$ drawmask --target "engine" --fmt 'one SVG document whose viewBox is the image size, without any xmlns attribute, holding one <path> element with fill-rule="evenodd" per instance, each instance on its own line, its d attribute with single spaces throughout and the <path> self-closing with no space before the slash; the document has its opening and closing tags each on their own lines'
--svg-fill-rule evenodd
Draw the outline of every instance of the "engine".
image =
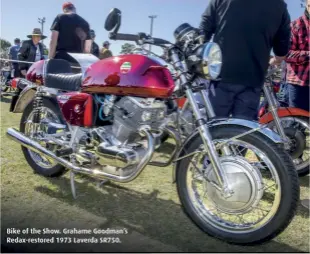
<svg viewBox="0 0 310 254">
<path fill-rule="evenodd" d="M 112 133 L 116 139 L 123 143 L 123 142 L 127 141 L 128 143 L 135 142 L 137 135 L 138 130 L 143 126 L 148 126 L 152 129 L 157 130 L 163 123 L 166 116 L 167 110 L 166 104 L 162 101 L 154 99 L 149 99 L 134 97 L 123 97 L 114 105 L 113 122 Z"/>
<path fill-rule="evenodd" d="M 85 129 L 84 142 L 79 142 L 79 148 L 75 156 L 77 164 L 91 168 L 93 170 L 99 170 L 112 175 L 124 177 L 128 176 L 134 172 L 149 154 L 149 149 L 147 140 L 141 138 L 139 133 L 141 128 L 158 130 L 165 120 L 167 109 L 166 103 L 160 100 L 131 97 L 123 97 L 115 100 L 111 114 L 113 117 L 113 124 L 102 127 L 91 129 Z M 156 146 L 156 140 L 160 137 L 154 133 L 151 143 Z"/>
</svg>

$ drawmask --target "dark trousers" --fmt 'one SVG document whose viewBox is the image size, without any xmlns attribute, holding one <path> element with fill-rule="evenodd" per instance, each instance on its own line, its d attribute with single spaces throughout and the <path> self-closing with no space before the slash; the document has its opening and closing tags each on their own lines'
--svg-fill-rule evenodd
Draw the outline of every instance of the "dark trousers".
<svg viewBox="0 0 310 254">
<path fill-rule="evenodd" d="M 309 86 L 301 86 L 297 85 L 287 84 L 289 97 L 289 106 L 292 107 L 303 109 L 307 111 L 309 111 Z"/>
<path fill-rule="evenodd" d="M 14 78 L 20 77 L 21 75 L 19 67 L 19 64 L 17 63 L 12 63 L 12 65 L 14 69 Z"/>
<path fill-rule="evenodd" d="M 243 85 L 235 84 L 213 82 L 209 93 L 209 97 L 215 113 L 217 117 L 230 117 L 257 121 L 258 117 L 258 111 L 260 100 L 261 92 L 262 88 L 251 87 Z"/>
</svg>

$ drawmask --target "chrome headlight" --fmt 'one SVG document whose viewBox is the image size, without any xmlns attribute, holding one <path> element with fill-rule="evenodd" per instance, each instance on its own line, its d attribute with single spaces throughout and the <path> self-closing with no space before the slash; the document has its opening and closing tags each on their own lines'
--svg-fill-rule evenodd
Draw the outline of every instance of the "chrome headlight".
<svg viewBox="0 0 310 254">
<path fill-rule="evenodd" d="M 209 42 L 204 45 L 202 56 L 203 73 L 206 78 L 208 77 L 212 79 L 217 79 L 220 74 L 222 66 L 222 53 L 220 48 L 219 45 L 213 42 Z"/>
</svg>

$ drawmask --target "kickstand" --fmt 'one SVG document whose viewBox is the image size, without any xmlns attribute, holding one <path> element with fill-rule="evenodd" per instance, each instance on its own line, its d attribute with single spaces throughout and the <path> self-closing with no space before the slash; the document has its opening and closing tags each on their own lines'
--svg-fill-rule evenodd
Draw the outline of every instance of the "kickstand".
<svg viewBox="0 0 310 254">
<path fill-rule="evenodd" d="M 75 178 L 75 174 L 71 169 L 70 174 L 70 181 L 72 194 L 74 199 L 75 199 L 77 198 L 76 193 L 75 181 L 74 176 Z"/>
<path fill-rule="evenodd" d="M 99 188 L 103 185 L 107 183 L 109 180 L 101 180 L 103 181 L 98 181 L 97 184 L 97 188 Z"/>
</svg>

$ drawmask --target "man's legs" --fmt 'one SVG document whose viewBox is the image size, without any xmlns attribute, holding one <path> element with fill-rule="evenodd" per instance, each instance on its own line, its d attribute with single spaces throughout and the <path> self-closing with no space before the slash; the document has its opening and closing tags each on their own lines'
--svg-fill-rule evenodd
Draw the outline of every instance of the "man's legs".
<svg viewBox="0 0 310 254">
<path fill-rule="evenodd" d="M 260 100 L 261 92 L 261 88 L 249 87 L 244 87 L 244 89 L 237 94 L 234 99 L 233 109 L 232 110 L 232 116 L 233 118 L 237 118 L 257 121 L 258 119 L 258 113 Z"/>
<path fill-rule="evenodd" d="M 20 75 L 19 64 L 17 63 L 13 63 L 12 65 L 14 69 L 14 78 L 16 78 L 20 77 Z"/>
<path fill-rule="evenodd" d="M 239 87 L 232 84 L 221 83 L 217 82 L 213 82 L 211 85 L 209 93 L 209 98 L 214 110 L 216 117 L 220 118 L 223 117 L 229 117 L 231 113 L 233 106 L 235 94 L 238 92 Z"/>
<path fill-rule="evenodd" d="M 307 111 L 309 111 L 309 86 L 301 86 L 289 84 L 288 83 L 289 102 L 289 106 L 292 107 L 303 109 Z"/>
</svg>

